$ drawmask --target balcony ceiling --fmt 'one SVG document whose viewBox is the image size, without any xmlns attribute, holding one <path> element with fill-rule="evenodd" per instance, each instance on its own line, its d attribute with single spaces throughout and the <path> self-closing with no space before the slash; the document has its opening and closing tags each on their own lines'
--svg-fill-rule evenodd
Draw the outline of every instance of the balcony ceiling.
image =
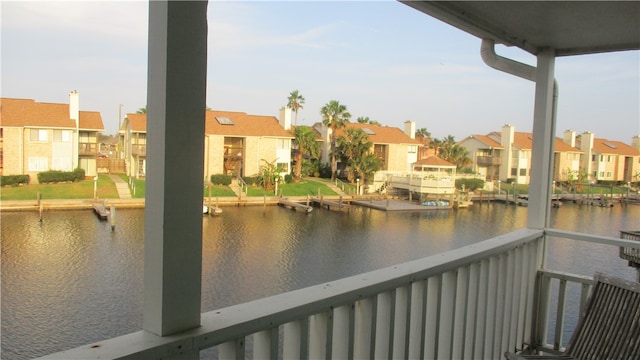
<svg viewBox="0 0 640 360">
<path fill-rule="evenodd" d="M 640 50 L 640 1 L 469 1 L 401 1 L 402 3 L 480 38 L 494 39 L 495 43 L 518 47 L 536 56 L 539 48 L 550 47 L 556 49 L 556 56 L 564 56 L 626 50 Z"/>
</svg>

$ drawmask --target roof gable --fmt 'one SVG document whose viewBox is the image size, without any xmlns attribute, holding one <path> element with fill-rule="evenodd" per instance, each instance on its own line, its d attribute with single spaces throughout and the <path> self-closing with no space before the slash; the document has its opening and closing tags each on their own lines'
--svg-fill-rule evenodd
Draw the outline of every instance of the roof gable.
<svg viewBox="0 0 640 360">
<path fill-rule="evenodd" d="M 602 138 L 595 138 L 594 141 L 593 149 L 596 153 L 603 154 L 610 154 L 632 156 L 640 156 L 640 151 L 622 142 L 610 140 Z"/>
<path fill-rule="evenodd" d="M 395 127 L 382 126 L 373 124 L 355 123 L 347 123 L 345 127 L 337 130 L 336 132 L 336 136 L 344 135 L 346 129 L 352 128 L 361 129 L 366 132 L 368 136 L 368 140 L 375 144 L 421 144 L 419 140 L 413 139 L 407 135 L 401 130 Z"/>
<path fill-rule="evenodd" d="M 235 112 L 212 110 L 206 110 L 205 134 L 210 135 L 245 136 L 257 136 L 287 138 L 295 138 L 292 134 L 284 129 L 280 124 L 277 118 L 273 116 L 252 115 L 242 112 Z M 226 118 L 231 121 L 220 121 L 215 118 Z"/>
<path fill-rule="evenodd" d="M 443 167 L 456 168 L 456 165 L 445 160 L 434 155 L 430 155 L 412 164 L 413 166 L 418 165 L 439 167 Z"/>
<path fill-rule="evenodd" d="M 37 102 L 31 99 L 0 98 L 0 125 L 7 127 L 31 127 L 54 128 L 75 128 L 75 122 L 69 117 L 69 105 L 67 104 Z M 79 129 L 88 130 L 103 131 L 104 127 L 100 113 L 92 111 L 80 111 L 79 115 Z"/>
</svg>

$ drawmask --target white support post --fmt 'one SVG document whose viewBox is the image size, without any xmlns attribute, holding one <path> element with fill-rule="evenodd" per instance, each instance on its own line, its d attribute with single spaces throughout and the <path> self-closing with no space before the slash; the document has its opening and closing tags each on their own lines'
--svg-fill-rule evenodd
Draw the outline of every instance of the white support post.
<svg viewBox="0 0 640 360">
<path fill-rule="evenodd" d="M 149 1 L 148 98 L 148 129 L 145 228 L 144 294 L 143 329 L 159 336 L 167 336 L 200 326 L 201 308 L 202 218 L 202 192 L 207 49 L 207 1 Z M 182 358 L 197 358 L 198 354 L 196 350 L 190 355 Z"/>
<path fill-rule="evenodd" d="M 554 160 L 555 127 L 554 106 L 554 82 L 555 50 L 550 48 L 541 49 L 537 56 L 537 65 L 534 113 L 532 161 L 530 175 L 527 227 L 537 229 L 548 228 L 551 196 L 551 186 L 553 174 Z"/>
</svg>

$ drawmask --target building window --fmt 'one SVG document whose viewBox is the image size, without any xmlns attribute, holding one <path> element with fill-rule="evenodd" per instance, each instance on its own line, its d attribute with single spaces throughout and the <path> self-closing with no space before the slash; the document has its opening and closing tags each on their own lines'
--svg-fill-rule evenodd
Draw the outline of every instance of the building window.
<svg viewBox="0 0 640 360">
<path fill-rule="evenodd" d="M 41 129 L 31 129 L 30 132 L 30 141 L 37 142 L 47 142 L 48 140 L 48 134 L 47 130 Z"/>
<path fill-rule="evenodd" d="M 613 162 L 613 156 L 609 155 L 608 158 L 608 162 Z"/>
<path fill-rule="evenodd" d="M 45 157 L 30 157 L 28 160 L 28 168 L 30 172 L 44 171 L 48 170 L 48 159 Z"/>
<path fill-rule="evenodd" d="M 280 139 L 277 141 L 278 147 L 278 149 L 282 149 L 282 150 L 286 149 L 290 149 L 289 148 L 290 141 L 287 139 Z"/>
<path fill-rule="evenodd" d="M 72 169 L 71 159 L 67 158 L 53 158 L 52 161 L 52 170 L 69 171 L 73 170 Z"/>
<path fill-rule="evenodd" d="M 409 145 L 408 148 L 408 152 L 411 153 L 416 153 L 417 151 L 417 145 Z"/>
<path fill-rule="evenodd" d="M 287 173 L 289 172 L 289 164 L 287 163 L 277 163 L 276 166 L 281 169 L 282 169 L 282 172 Z"/>
<path fill-rule="evenodd" d="M 526 176 L 527 169 L 526 168 L 522 168 L 521 170 L 520 168 L 520 176 Z"/>
<path fill-rule="evenodd" d="M 517 174 L 518 169 L 516 168 L 512 168 L 511 170 L 511 174 L 512 176 L 516 176 Z"/>
<path fill-rule="evenodd" d="M 602 171 L 601 170 L 600 175 L 601 178 L 604 177 L 604 171 Z"/>
<path fill-rule="evenodd" d="M 54 130 L 53 133 L 53 141 L 56 142 L 71 142 L 71 131 L 69 130 Z"/>
<path fill-rule="evenodd" d="M 600 162 L 604 162 L 605 161 L 605 157 L 606 156 L 602 155 L 600 157 Z"/>
<path fill-rule="evenodd" d="M 597 155 L 592 155 L 592 160 L 593 162 L 597 161 Z"/>
<path fill-rule="evenodd" d="M 610 178 L 612 177 L 612 172 L 607 172 L 607 177 Z"/>
<path fill-rule="evenodd" d="M 592 174 L 593 179 L 594 178 L 597 178 L 597 171 L 594 171 Z"/>
</svg>

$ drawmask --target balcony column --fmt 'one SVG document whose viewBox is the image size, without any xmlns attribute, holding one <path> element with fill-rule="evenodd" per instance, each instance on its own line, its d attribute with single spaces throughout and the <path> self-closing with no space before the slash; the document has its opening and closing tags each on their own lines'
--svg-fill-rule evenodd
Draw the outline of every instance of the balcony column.
<svg viewBox="0 0 640 360">
<path fill-rule="evenodd" d="M 148 141 L 146 183 L 143 329 L 159 336 L 167 336 L 200 326 L 201 308 L 202 218 L 204 128 L 206 83 L 207 37 L 207 1 L 149 1 L 149 19 L 147 113 Z M 179 358 L 197 358 L 197 351 L 188 352 Z"/>
<path fill-rule="evenodd" d="M 529 228 L 541 229 L 549 226 L 549 218 L 551 195 L 551 183 L 553 175 L 553 165 L 555 134 L 555 125 L 554 82 L 555 50 L 551 48 L 540 49 L 537 58 L 537 64 L 534 112 L 532 162 L 531 162 L 527 224 Z"/>
</svg>

